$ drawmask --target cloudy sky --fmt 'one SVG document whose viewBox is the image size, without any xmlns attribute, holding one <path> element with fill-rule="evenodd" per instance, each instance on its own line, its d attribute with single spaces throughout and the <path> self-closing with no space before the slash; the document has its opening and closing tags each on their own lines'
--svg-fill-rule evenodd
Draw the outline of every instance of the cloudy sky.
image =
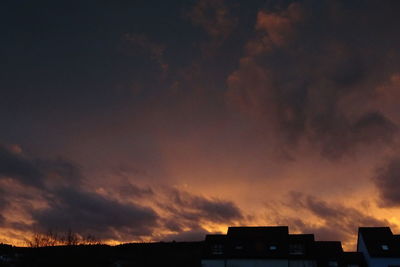
<svg viewBox="0 0 400 267">
<path fill-rule="evenodd" d="M 82 235 L 90 234 L 108 243 L 140 241 L 202 240 L 205 233 L 225 232 L 229 225 L 288 225 L 293 233 L 315 233 L 318 240 L 342 240 L 347 248 L 353 248 L 358 226 L 391 226 L 394 232 L 400 231 L 400 32 L 400 2 L 395 0 L 374 1 L 316 0 L 172 0 L 56 1 L 5 0 L 0 3 L 0 224 L 0 242 L 24 245 L 27 237 L 34 232 L 71 230 Z"/>
</svg>

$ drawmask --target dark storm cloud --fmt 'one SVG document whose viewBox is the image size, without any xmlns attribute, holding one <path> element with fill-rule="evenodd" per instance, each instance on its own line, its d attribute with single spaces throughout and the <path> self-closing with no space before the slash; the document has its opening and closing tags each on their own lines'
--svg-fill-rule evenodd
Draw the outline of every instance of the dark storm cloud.
<svg viewBox="0 0 400 267">
<path fill-rule="evenodd" d="M 189 215 L 183 215 L 188 216 L 187 218 L 197 219 L 204 218 L 210 221 L 219 222 L 228 222 L 234 220 L 241 219 L 242 217 L 241 211 L 239 209 L 233 202 L 225 200 L 217 199 L 210 199 L 203 197 L 176 190 L 175 189 L 173 197 L 174 202 L 178 207 L 182 208 L 186 208 L 194 212 Z"/>
<path fill-rule="evenodd" d="M 67 160 L 33 158 L 26 155 L 19 149 L 9 149 L 2 146 L 0 161 L 2 178 L 10 178 L 17 183 L 11 192 L 4 194 L 1 190 L 0 201 L 0 211 L 10 207 L 7 203 L 11 201 L 30 216 L 34 221 L 34 226 L 29 226 L 23 223 L 8 224 L 11 228 L 26 231 L 34 229 L 45 232 L 49 230 L 62 231 L 71 230 L 82 235 L 94 235 L 100 239 L 112 239 L 125 241 L 152 235 L 155 229 L 159 228 L 174 232 L 175 234 L 163 237 L 170 239 L 180 240 L 191 237 L 200 238 L 205 232 L 202 225 L 210 223 L 232 223 L 244 218 L 241 211 L 233 202 L 216 198 L 208 198 L 175 189 L 168 190 L 164 193 L 155 191 L 150 186 L 142 187 L 127 181 L 119 185 L 106 196 L 87 190 L 84 185 L 86 181 L 79 166 Z M 151 197 L 151 202 L 156 202 L 165 217 L 160 217 L 153 209 L 136 203 Z M 42 201 L 46 201 L 46 207 L 36 208 L 30 203 L 35 200 L 33 194 L 42 194 Z M 27 185 L 32 189 L 32 194 L 22 192 Z M 120 201 L 110 198 L 120 195 Z M 1 216 L 1 223 L 5 222 L 7 218 Z M 161 200 L 167 198 L 166 202 Z"/>
<path fill-rule="evenodd" d="M 258 13 L 254 36 L 245 46 L 245 56 L 241 59 L 239 69 L 229 76 L 227 98 L 229 102 L 244 112 L 263 119 L 268 128 L 274 127 L 285 143 L 292 145 L 303 139 L 309 140 L 313 145 L 318 145 L 324 155 L 334 159 L 361 146 L 390 142 L 393 138 L 396 127 L 392 121 L 374 107 L 367 105 L 375 100 L 377 87 L 385 82 L 399 70 L 399 55 L 396 50 L 400 43 L 397 31 L 400 21 L 394 10 L 400 10 L 400 3 L 390 1 L 385 6 L 372 1 L 349 2 L 345 1 L 293 1 L 288 4 L 270 5 Z"/>
<path fill-rule="evenodd" d="M 233 202 L 214 198 L 211 199 L 196 195 L 190 194 L 190 193 L 174 189 L 168 194 L 172 199 L 167 203 L 159 203 L 160 206 L 171 215 L 165 222 L 165 226 L 172 231 L 180 231 L 185 227 L 189 226 L 193 229 L 199 229 L 201 223 L 205 223 L 209 222 L 214 223 L 232 223 L 243 218 L 242 212 L 240 210 Z"/>
<path fill-rule="evenodd" d="M 82 179 L 79 168 L 74 163 L 61 159 L 51 159 L 47 160 L 30 158 L 22 153 L 0 145 L 0 178 L 11 178 L 23 184 L 43 189 L 45 189 L 46 182 L 68 184 L 77 183 Z"/>
<path fill-rule="evenodd" d="M 25 184 L 38 187 L 43 185 L 43 174 L 33 161 L 19 153 L 15 152 L 10 149 L 0 145 L 0 178 L 10 178 L 15 179 Z"/>
<path fill-rule="evenodd" d="M 29 204 L 33 196 L 25 196 L 23 192 L 10 192 L 6 195 L 2 190 L 0 197 L 0 210 L 4 209 L 9 199 L 15 202 L 20 202 L 21 206 L 30 214 L 35 221 L 35 227 L 44 231 L 51 229 L 63 230 L 72 229 L 80 234 L 94 234 L 99 238 L 113 238 L 118 239 L 131 238 L 137 236 L 149 235 L 157 223 L 157 214 L 150 208 L 132 204 L 124 204 L 104 197 L 98 194 L 83 189 L 82 184 L 84 178 L 79 167 L 71 162 L 59 159 L 39 159 L 26 157 L 21 151 L 13 151 L 4 147 L 0 147 L 0 178 L 10 178 L 20 183 L 24 186 L 32 186 L 41 193 L 49 206 L 45 209 L 35 209 Z M 152 194 L 151 189 L 142 189 L 129 184 L 125 189 L 131 194 L 144 195 Z M 27 230 L 26 224 L 22 226 Z M 4 215 L 1 220 L 4 221 Z"/>
<path fill-rule="evenodd" d="M 377 219 L 370 215 L 366 214 L 354 207 L 345 206 L 341 204 L 328 202 L 314 196 L 306 195 L 299 192 L 291 192 L 288 203 L 284 204 L 298 213 L 303 213 L 308 212 L 312 215 L 318 218 L 321 223 L 317 225 L 309 222 L 305 219 L 301 218 L 283 217 L 277 216 L 278 222 L 290 225 L 292 227 L 296 230 L 303 232 L 308 232 L 315 233 L 318 239 L 327 240 L 341 240 L 347 242 L 352 240 L 357 231 L 358 227 L 365 226 L 385 226 L 392 225 L 386 220 Z"/>
<path fill-rule="evenodd" d="M 65 189 L 55 192 L 55 199 L 50 204 L 50 208 L 43 210 L 33 212 L 33 217 L 36 221 L 37 226 L 44 230 L 47 229 L 58 229 L 67 227 L 81 234 L 92 234 L 101 239 L 111 238 L 118 239 L 127 239 L 151 234 L 152 230 L 157 224 L 157 215 L 152 209 L 136 205 L 120 203 L 106 198 L 95 193 L 86 192 L 78 189 Z"/>
<path fill-rule="evenodd" d="M 376 175 L 373 180 L 379 192 L 380 199 L 379 204 L 384 207 L 396 207 L 400 206 L 400 158 L 396 157 L 389 160 L 383 166 L 379 168 Z"/>
</svg>

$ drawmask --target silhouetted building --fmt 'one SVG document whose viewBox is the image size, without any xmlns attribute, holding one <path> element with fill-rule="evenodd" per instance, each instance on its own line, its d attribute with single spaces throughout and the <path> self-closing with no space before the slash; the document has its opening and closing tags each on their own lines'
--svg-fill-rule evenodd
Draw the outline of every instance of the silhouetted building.
<svg viewBox="0 0 400 267">
<path fill-rule="evenodd" d="M 360 227 L 358 233 L 357 247 L 357 251 L 358 251 L 363 253 L 367 263 L 371 267 L 400 267 L 400 235 L 394 235 L 389 227 Z"/>
<path fill-rule="evenodd" d="M 317 267 L 321 266 L 332 267 L 366 267 L 366 263 L 361 252 L 344 252 L 340 241 L 315 241 L 313 234 L 289 234 L 288 227 L 284 226 L 277 227 L 229 227 L 227 235 L 207 235 L 202 260 L 202 267 L 257 267 L 261 266 L 270 267 Z"/>
<path fill-rule="evenodd" d="M 173 242 L 139 243 L 124 244 L 116 246 L 100 245 L 86 245 L 64 246 L 31 248 L 25 247 L 17 247 L 0 244 L 0 266 L 11 267 L 83 266 L 104 267 L 116 266 L 155 267 L 163 266 L 186 267 L 324 267 L 400 267 L 400 236 L 392 233 L 389 227 L 360 227 L 358 233 L 357 252 L 344 252 L 340 241 L 315 241 L 313 234 L 289 234 L 288 227 L 284 226 L 277 227 L 229 227 L 227 234 L 207 235 L 204 242 Z"/>
</svg>

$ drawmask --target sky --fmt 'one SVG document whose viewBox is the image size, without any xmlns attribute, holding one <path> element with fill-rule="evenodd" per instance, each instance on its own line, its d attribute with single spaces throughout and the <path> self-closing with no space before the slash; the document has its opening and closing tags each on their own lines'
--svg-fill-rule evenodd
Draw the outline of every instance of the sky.
<svg viewBox="0 0 400 267">
<path fill-rule="evenodd" d="M 0 242 L 23 246 L 33 233 L 70 230 L 82 236 L 90 234 L 105 243 L 203 240 L 206 233 L 225 233 L 228 226 L 288 225 L 291 233 L 314 233 L 317 240 L 341 240 L 346 249 L 354 249 L 358 226 L 390 226 L 395 233 L 400 232 L 400 51 L 400 2 L 393 0 L 292 0 L 134 0 L 35 1 L 21 0 L 3 0 L 0 7 Z"/>
</svg>

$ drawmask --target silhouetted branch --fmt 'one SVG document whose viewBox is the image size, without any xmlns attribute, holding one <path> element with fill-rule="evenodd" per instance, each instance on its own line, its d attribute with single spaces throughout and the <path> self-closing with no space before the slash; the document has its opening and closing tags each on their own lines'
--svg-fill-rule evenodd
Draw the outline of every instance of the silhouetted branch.
<svg viewBox="0 0 400 267">
<path fill-rule="evenodd" d="M 59 234 L 53 230 L 50 230 L 46 233 L 34 232 L 30 240 L 26 240 L 27 246 L 35 248 L 39 247 L 56 246 L 65 246 L 86 245 L 90 245 L 101 244 L 101 242 L 97 240 L 95 236 L 90 234 L 83 236 L 76 233 L 70 229 L 63 234 Z"/>
</svg>

